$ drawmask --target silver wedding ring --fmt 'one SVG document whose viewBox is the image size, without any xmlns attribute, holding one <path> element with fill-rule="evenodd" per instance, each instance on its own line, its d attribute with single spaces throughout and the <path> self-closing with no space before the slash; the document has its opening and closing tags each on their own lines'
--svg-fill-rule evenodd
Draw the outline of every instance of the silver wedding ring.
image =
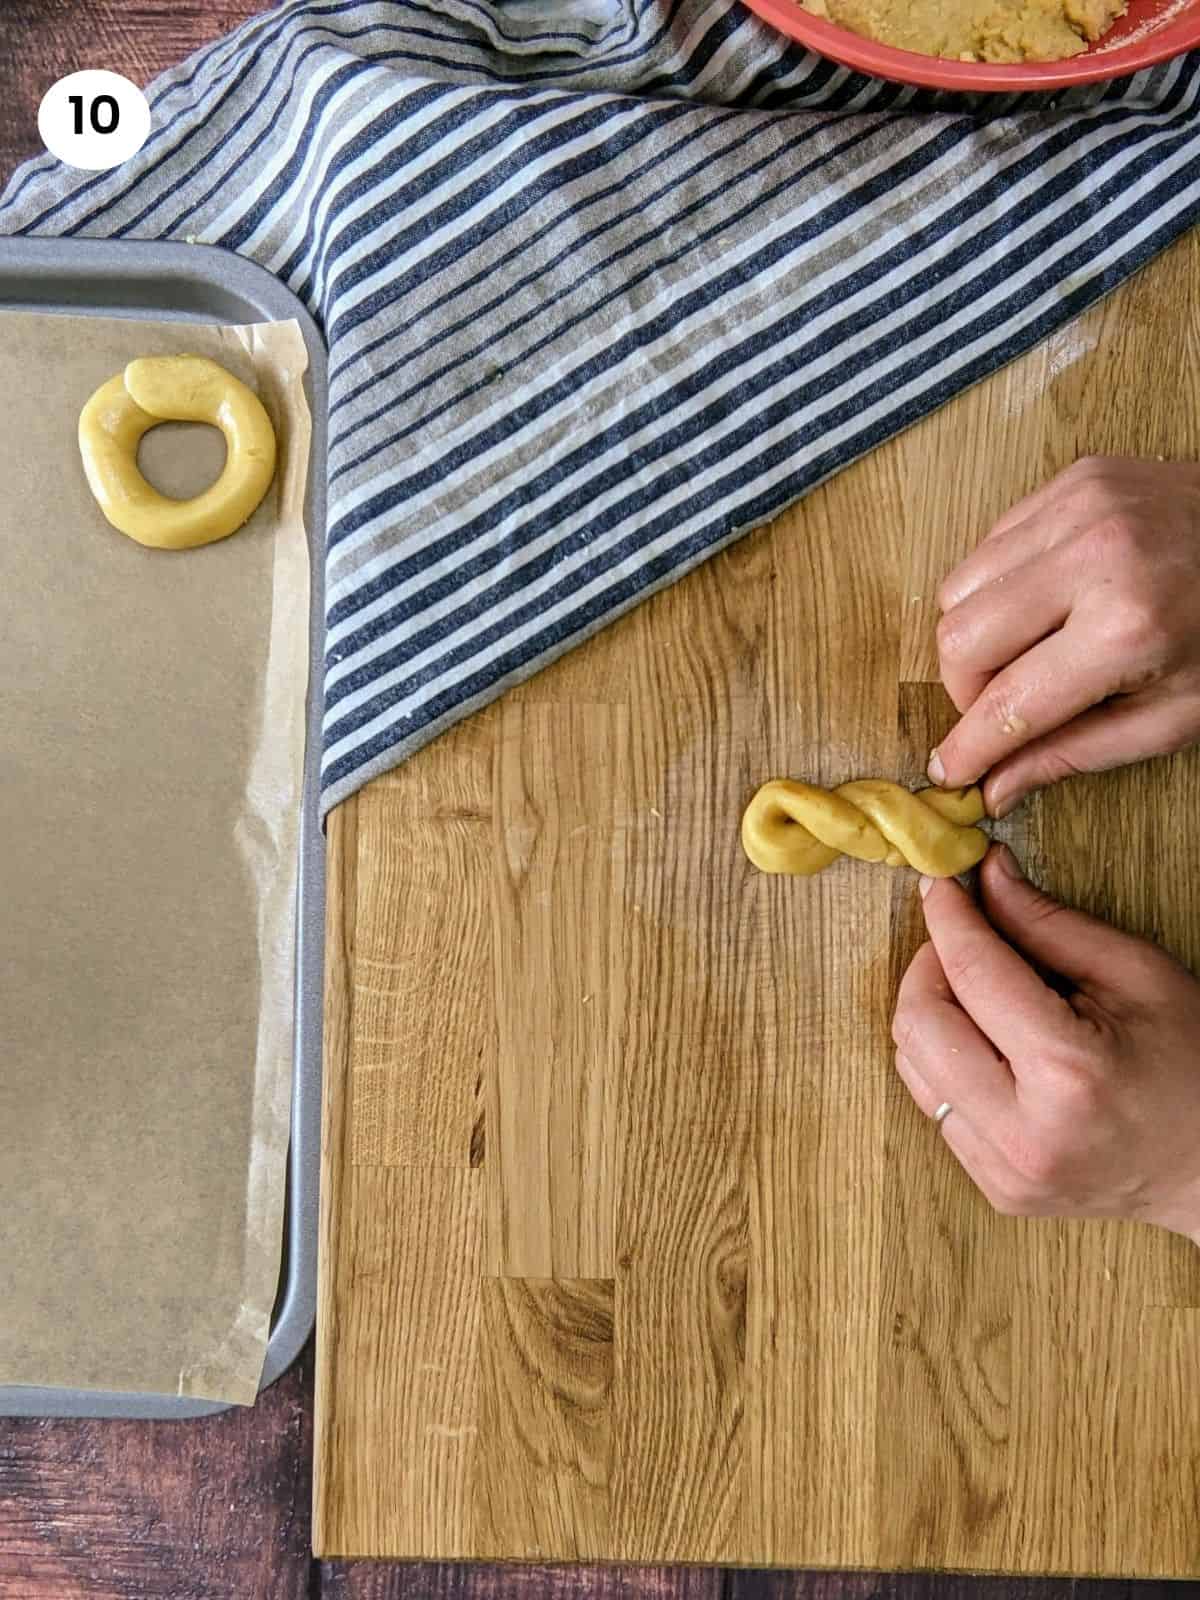
<svg viewBox="0 0 1200 1600">
<path fill-rule="evenodd" d="M 951 1112 L 953 1108 L 949 1102 L 943 1102 L 936 1110 L 933 1114 L 933 1120 L 935 1124 L 940 1125 Z"/>
</svg>

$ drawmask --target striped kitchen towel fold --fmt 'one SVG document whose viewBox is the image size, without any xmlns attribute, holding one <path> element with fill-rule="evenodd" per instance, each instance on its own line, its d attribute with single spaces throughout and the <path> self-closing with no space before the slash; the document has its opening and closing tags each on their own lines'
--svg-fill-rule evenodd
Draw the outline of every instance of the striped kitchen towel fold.
<svg viewBox="0 0 1200 1600">
<path fill-rule="evenodd" d="M 324 801 L 327 807 L 887 437 L 1074 317 L 1197 219 L 1200 208 L 1200 59 L 1188 57 L 1103 90 L 975 105 L 866 80 L 786 45 L 733 0 L 405 0 L 290 0 L 158 79 L 151 92 L 154 130 L 139 156 L 111 174 L 83 175 L 39 158 L 15 176 L 0 204 L 0 233 L 201 240 L 250 255 L 298 291 L 326 330 L 331 373 Z"/>
</svg>

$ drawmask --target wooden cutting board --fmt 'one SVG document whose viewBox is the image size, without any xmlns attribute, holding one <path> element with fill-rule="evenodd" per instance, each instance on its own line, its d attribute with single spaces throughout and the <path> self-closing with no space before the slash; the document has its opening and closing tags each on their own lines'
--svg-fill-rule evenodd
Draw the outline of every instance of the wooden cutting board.
<svg viewBox="0 0 1200 1600">
<path fill-rule="evenodd" d="M 755 785 L 770 775 L 920 777 L 929 747 L 951 722 L 932 651 L 935 584 L 1011 501 L 1085 452 L 1200 456 L 1200 244 L 1192 236 L 1101 306 L 347 802 L 330 818 L 329 962 L 315 1543 L 320 1555 L 544 1558 L 1197 1575 L 1200 1571 L 1200 1254 L 1184 1241 L 1138 1226 L 1009 1220 L 992 1215 L 894 1077 L 888 1026 L 895 985 L 920 936 L 914 875 L 845 862 L 808 883 L 757 876 L 740 855 L 737 821 Z M 1071 785 L 1027 807 L 1006 833 L 1047 887 L 1200 963 L 1196 754 Z"/>
</svg>

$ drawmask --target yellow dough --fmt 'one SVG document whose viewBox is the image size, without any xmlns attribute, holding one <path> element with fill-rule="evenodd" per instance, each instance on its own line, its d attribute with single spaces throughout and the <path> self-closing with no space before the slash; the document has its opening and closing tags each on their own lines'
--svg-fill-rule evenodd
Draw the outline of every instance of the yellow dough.
<svg viewBox="0 0 1200 1600">
<path fill-rule="evenodd" d="M 894 47 L 945 58 L 1013 64 L 1028 61 L 1052 61 L 1075 56 L 1101 37 L 1126 8 L 1126 0 L 801 0 L 807 10 L 845 28 Z"/>
<path fill-rule="evenodd" d="M 215 361 L 195 354 L 135 359 L 91 396 L 79 417 L 78 444 L 89 486 L 109 524 L 145 546 L 175 550 L 192 548 L 231 536 L 246 522 L 263 499 L 275 472 L 276 442 L 270 419 L 254 392 Z M 211 487 L 189 500 L 176 500 L 161 494 L 146 481 L 137 464 L 138 445 L 146 432 L 164 421 L 196 421 L 216 425 L 224 435 L 228 454 L 223 471 Z"/>
<path fill-rule="evenodd" d="M 741 834 L 744 850 L 753 864 L 764 872 L 810 875 L 820 872 L 842 854 L 895 866 L 907 864 L 928 876 L 945 877 L 961 874 L 981 859 L 989 846 L 988 836 L 973 825 L 986 815 L 979 787 L 951 790 L 929 788 L 915 794 L 894 782 L 867 779 L 849 782 L 831 790 L 788 780 L 771 780 L 758 790 L 743 816 Z"/>
</svg>

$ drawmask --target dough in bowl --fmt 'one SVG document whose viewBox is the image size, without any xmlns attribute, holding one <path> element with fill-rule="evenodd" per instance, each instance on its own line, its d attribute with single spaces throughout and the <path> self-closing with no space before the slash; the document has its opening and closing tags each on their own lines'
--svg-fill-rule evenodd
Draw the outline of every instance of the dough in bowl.
<svg viewBox="0 0 1200 1600">
<path fill-rule="evenodd" d="M 1126 0 L 802 0 L 805 9 L 842 27 L 894 47 L 945 58 L 1012 64 L 1029 61 L 1055 61 L 1076 55 L 1101 37 L 1126 8 Z"/>
</svg>

